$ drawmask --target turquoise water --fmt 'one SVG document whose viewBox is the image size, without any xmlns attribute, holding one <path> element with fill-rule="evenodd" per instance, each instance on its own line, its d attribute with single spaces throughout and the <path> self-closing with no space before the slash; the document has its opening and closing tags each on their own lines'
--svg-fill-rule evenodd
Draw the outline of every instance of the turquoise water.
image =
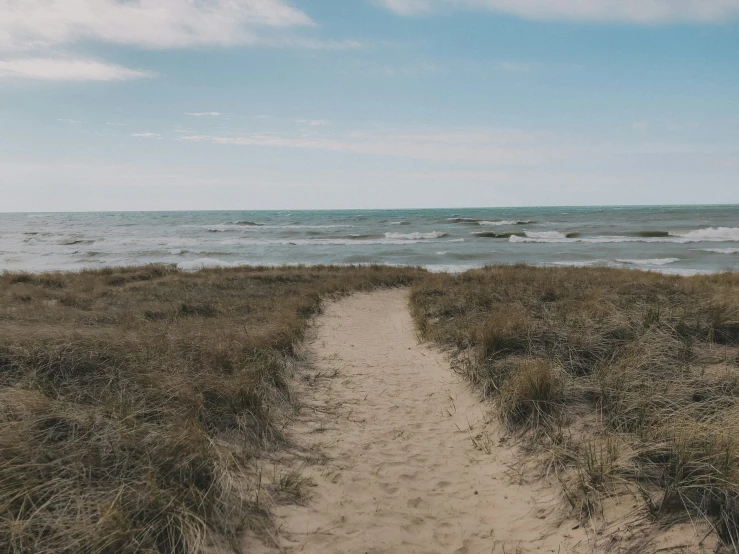
<svg viewBox="0 0 739 554">
<path fill-rule="evenodd" d="M 181 269 L 249 264 L 344 264 L 375 263 L 425 266 L 433 270 L 457 271 L 489 264 L 526 263 L 540 265 L 603 265 L 646 269 L 685 274 L 739 269 L 739 206 L 655 206 L 649 207 L 571 207 L 332 211 L 103 212 L 89 213 L 0 214 L 0 270 L 76 270 L 82 268 L 157 263 L 177 264 Z"/>
</svg>

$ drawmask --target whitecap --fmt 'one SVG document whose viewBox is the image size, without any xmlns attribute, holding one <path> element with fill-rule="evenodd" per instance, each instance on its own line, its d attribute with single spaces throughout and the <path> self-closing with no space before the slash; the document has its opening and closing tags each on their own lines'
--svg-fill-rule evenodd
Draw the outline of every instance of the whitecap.
<svg viewBox="0 0 739 554">
<path fill-rule="evenodd" d="M 684 232 L 670 232 L 670 235 L 687 239 L 694 241 L 739 241 L 739 228 L 721 227 L 712 227 Z"/>
<path fill-rule="evenodd" d="M 651 259 L 617 259 L 616 261 L 623 264 L 636 265 L 659 266 L 665 265 L 673 263 L 680 261 L 680 258 L 655 258 Z"/>
<path fill-rule="evenodd" d="M 525 233 L 526 237 L 536 239 L 566 239 L 567 237 L 565 234 L 557 231 L 548 231 L 534 232 L 526 231 Z"/>
<path fill-rule="evenodd" d="M 435 273 L 453 273 L 451 274 L 461 273 L 473 269 L 478 269 L 485 266 L 483 264 L 461 265 L 432 264 L 431 264 L 423 266 L 430 272 Z"/>
<path fill-rule="evenodd" d="M 520 225 L 531 224 L 535 222 L 531 220 L 518 220 L 512 221 L 508 220 L 500 221 L 487 221 L 483 220 L 478 222 L 479 225 L 486 226 L 493 226 L 516 225 Z"/>
<path fill-rule="evenodd" d="M 428 233 L 421 233 L 417 232 L 413 233 L 399 233 L 387 232 L 384 234 L 387 239 L 406 240 L 416 240 L 433 239 L 440 238 L 446 236 L 446 233 L 433 231 Z"/>
<path fill-rule="evenodd" d="M 238 264 L 235 264 L 212 258 L 201 258 L 194 260 L 181 262 L 177 264 L 177 269 L 184 271 L 197 271 L 202 269 L 217 268 L 233 267 Z"/>
<path fill-rule="evenodd" d="M 739 248 L 707 248 L 709 249 L 704 249 L 701 251 L 707 252 L 723 254 L 739 254 Z"/>
</svg>

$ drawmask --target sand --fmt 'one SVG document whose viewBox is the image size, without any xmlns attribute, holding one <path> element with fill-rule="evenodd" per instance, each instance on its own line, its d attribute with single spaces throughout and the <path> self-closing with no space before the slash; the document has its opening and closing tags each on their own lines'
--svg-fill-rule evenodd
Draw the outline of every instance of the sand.
<svg viewBox="0 0 739 554">
<path fill-rule="evenodd" d="M 451 369 L 445 355 L 426 344 L 419 344 L 407 303 L 407 291 L 395 289 L 355 295 L 329 305 L 317 320 L 308 347 L 311 365 L 297 394 L 307 404 L 286 432 L 305 461 L 300 473 L 313 484 L 303 488 L 306 495 L 301 505 L 288 503 L 275 506 L 277 548 L 248 542 L 244 552 L 321 553 L 489 553 L 542 552 L 571 553 L 609 550 L 602 534 L 578 526 L 577 521 L 565 518 L 560 485 L 548 479 L 534 478 L 520 466 L 521 454 L 507 439 L 489 404 L 482 402 Z M 660 540 L 646 552 L 684 538 L 686 532 Z M 285 471 L 284 463 L 274 465 L 274 473 Z M 610 530 L 617 537 L 622 529 L 613 525 Z M 696 534 L 689 529 L 689 543 Z"/>
</svg>

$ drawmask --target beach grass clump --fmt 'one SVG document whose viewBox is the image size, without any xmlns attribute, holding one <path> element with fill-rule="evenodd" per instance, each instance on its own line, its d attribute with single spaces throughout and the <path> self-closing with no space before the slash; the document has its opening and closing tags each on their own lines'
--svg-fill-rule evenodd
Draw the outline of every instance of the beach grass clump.
<svg viewBox="0 0 739 554">
<path fill-rule="evenodd" d="M 473 270 L 459 276 L 431 275 L 414 283 L 411 297 L 414 314 L 424 337 L 452 349 L 455 368 L 468 377 L 475 387 L 498 404 L 503 421 L 514 431 L 535 430 L 529 435 L 543 449 L 555 454 L 555 463 L 577 477 L 564 485 L 572 505 L 588 515 L 595 515 L 598 498 L 630 484 L 644 499 L 649 515 L 659 519 L 702 516 L 710 520 L 726 544 L 739 552 L 739 325 L 739 274 L 731 273 L 686 277 L 608 268 L 540 268 L 516 265 Z"/>
<path fill-rule="evenodd" d="M 526 424 L 535 428 L 557 411 L 563 398 L 563 383 L 558 370 L 542 359 L 533 361 L 524 361 L 515 368 L 500 390 L 500 407 L 501 413 L 505 420 L 512 424 Z"/>
<path fill-rule="evenodd" d="M 295 402 L 290 387 L 290 374 L 300 361 L 300 344 L 311 316 L 320 312 L 322 298 L 379 287 L 407 285 L 424 274 L 421 270 L 381 267 L 227 268 L 184 273 L 163 265 L 51 274 L 6 273 L 0 276 L 0 549 L 9 553 L 182 553 L 233 551 L 242 529 L 264 529 L 269 525 L 267 493 L 248 462 L 261 452 L 282 445 L 281 428 Z M 281 487 L 293 493 L 302 487 L 286 477 Z"/>
</svg>

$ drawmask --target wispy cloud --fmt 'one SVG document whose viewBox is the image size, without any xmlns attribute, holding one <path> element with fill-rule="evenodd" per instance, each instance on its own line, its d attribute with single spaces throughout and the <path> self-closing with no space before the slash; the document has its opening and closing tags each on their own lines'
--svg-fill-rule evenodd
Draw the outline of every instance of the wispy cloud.
<svg viewBox="0 0 739 554">
<path fill-rule="evenodd" d="M 179 140 L 194 142 L 209 142 L 214 144 L 319 150 L 335 152 L 385 156 L 457 163 L 527 166 L 538 165 L 551 159 L 569 155 L 573 148 L 568 142 L 545 133 L 528 133 L 512 130 L 464 130 L 460 131 L 429 131 L 410 133 L 388 132 L 353 132 L 349 134 L 317 136 L 287 135 L 260 133 L 235 136 L 193 135 L 180 137 Z"/>
<path fill-rule="evenodd" d="M 292 38 L 284 37 L 278 40 L 273 40 L 261 39 L 261 43 L 271 46 L 303 49 L 312 50 L 356 50 L 363 48 L 364 44 L 359 41 L 350 39 L 342 40 L 331 40 L 304 38 Z"/>
<path fill-rule="evenodd" d="M 631 126 L 634 131 L 640 132 L 644 132 L 648 130 L 649 126 L 646 122 L 638 121 L 637 122 L 633 122 Z"/>
<path fill-rule="evenodd" d="M 45 58 L 17 58 L 19 59 L 0 60 L 0 79 L 28 79 L 58 81 L 118 81 L 151 77 L 156 75 L 152 72 L 133 69 L 118 65 L 87 59 Z"/>
<path fill-rule="evenodd" d="M 735 0 L 584 0 L 577 1 L 568 0 L 378 0 L 382 6 L 400 15 L 419 15 L 452 9 L 485 10 L 513 15 L 529 19 L 544 20 L 561 20 L 606 22 L 610 21 L 646 24 L 681 22 L 718 22 L 739 17 L 739 3 Z"/>
<path fill-rule="evenodd" d="M 161 139 L 162 137 L 160 134 L 156 133 L 147 132 L 144 132 L 140 133 L 132 133 L 131 136 L 141 138 L 150 138 Z"/>
<path fill-rule="evenodd" d="M 70 124 L 78 124 L 82 122 L 80 120 L 65 118 L 58 118 L 57 121 L 60 122 Z"/>
<path fill-rule="evenodd" d="M 313 127 L 317 127 L 329 125 L 330 122 L 326 120 L 314 119 L 297 119 L 296 122 L 297 123 Z"/>
<path fill-rule="evenodd" d="M 140 0 L 123 2 L 118 0 L 0 0 L 0 50 L 18 50 L 69 44 L 84 40 L 91 40 L 153 48 L 177 48 L 210 45 L 230 46 L 257 42 L 256 30 L 263 28 L 286 27 L 312 25 L 311 19 L 303 12 L 289 5 L 283 0 L 212 0 L 205 2 L 173 0 Z"/>
<path fill-rule="evenodd" d="M 185 115 L 196 117 L 216 116 L 220 116 L 223 115 L 219 112 L 211 111 L 213 112 L 187 112 Z"/>
</svg>

